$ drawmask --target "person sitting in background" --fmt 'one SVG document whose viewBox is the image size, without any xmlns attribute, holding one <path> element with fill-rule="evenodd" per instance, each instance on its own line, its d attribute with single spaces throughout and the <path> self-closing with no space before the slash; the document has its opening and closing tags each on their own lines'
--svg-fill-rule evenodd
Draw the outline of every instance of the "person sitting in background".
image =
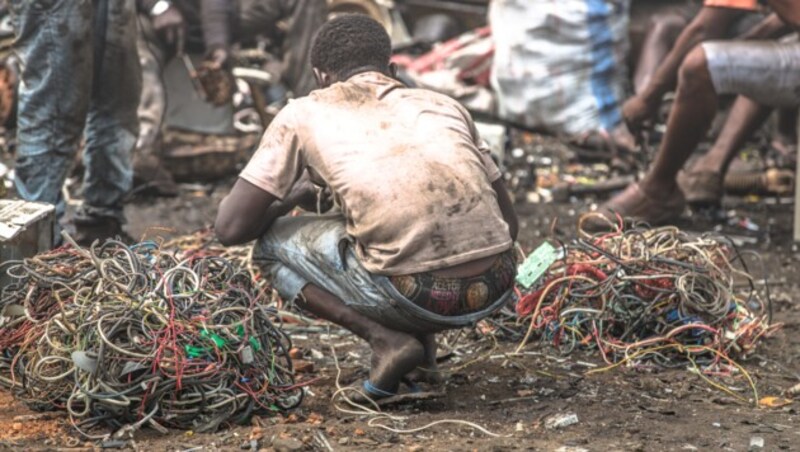
<svg viewBox="0 0 800 452">
<path fill-rule="evenodd" d="M 150 17 L 155 36 L 149 36 L 149 44 L 154 45 L 159 49 L 158 57 L 162 65 L 167 57 L 181 52 L 185 44 L 188 48 L 204 52 L 211 68 L 220 68 L 229 65 L 232 44 L 252 40 L 259 36 L 265 36 L 274 42 L 281 43 L 284 50 L 284 65 L 282 79 L 297 97 L 305 96 L 315 87 L 313 75 L 307 65 L 313 34 L 326 20 L 328 10 L 325 0 L 137 0 L 139 8 Z"/>
<path fill-rule="evenodd" d="M 184 51 L 204 54 L 204 69 L 217 70 L 229 69 L 233 44 L 252 41 L 261 36 L 269 38 L 282 52 L 283 61 L 273 70 L 281 81 L 298 97 L 306 95 L 315 87 L 313 74 L 306 64 L 314 32 L 326 21 L 328 9 L 325 0 L 137 0 L 139 9 L 148 20 L 142 22 L 139 46 L 145 70 L 144 76 L 146 81 L 139 109 L 141 131 L 137 145 L 135 164 L 137 180 L 141 179 L 164 195 L 172 195 L 178 193 L 171 176 L 161 167 L 158 149 L 167 105 L 167 97 L 161 72 L 170 59 Z"/>
<path fill-rule="evenodd" d="M 369 378 L 363 385 L 364 392 L 374 399 L 396 394 L 401 381 L 420 366 L 434 376 L 436 351 L 435 333 L 472 324 L 504 305 L 512 289 L 517 268 L 512 246 L 517 233 L 517 220 L 500 174 L 466 110 L 454 100 L 434 92 L 407 88 L 394 78 L 389 36 L 379 23 L 363 15 L 342 15 L 323 25 L 315 38 L 310 58 L 320 90 L 292 102 L 279 113 L 262 138 L 261 144 L 219 209 L 215 227 L 219 240 L 227 246 L 258 239 L 252 258 L 268 272 L 281 296 L 311 313 L 342 326 L 368 342 L 373 353 Z M 298 205 L 315 203 L 310 181 L 329 189 L 341 211 L 324 215 L 284 216 Z"/>
<path fill-rule="evenodd" d="M 684 59 L 680 54 L 690 46 L 691 38 L 681 39 L 644 93 L 628 101 L 623 108 L 623 114 L 631 129 L 637 130 L 654 115 L 665 87 L 676 80 L 669 78 L 672 66 L 682 61 L 678 70 L 676 99 L 668 120 L 666 133 L 653 165 L 643 180 L 631 186 L 602 206 L 599 211 L 611 219 L 615 213 L 654 224 L 662 223 L 678 217 L 685 207 L 685 197 L 676 180 L 679 172 L 699 143 L 705 136 L 717 111 L 717 95 L 738 94 L 750 100 L 739 99 L 736 104 L 719 140 L 732 155 L 730 143 L 735 144 L 752 126 L 745 127 L 742 123 L 753 123 L 752 105 L 756 104 L 772 106 L 797 106 L 800 102 L 800 93 L 796 88 L 800 83 L 800 43 L 767 41 L 707 41 L 689 51 Z M 768 0 L 769 4 L 783 23 L 795 29 L 800 25 L 800 10 L 792 0 Z M 707 0 L 715 5 L 713 10 L 706 13 L 725 18 L 729 16 L 722 0 Z M 751 10 L 757 6 L 754 0 L 747 5 Z M 721 176 L 717 183 L 721 194 Z"/>
<path fill-rule="evenodd" d="M 775 13 L 764 17 L 752 9 L 724 7 L 719 1 L 712 1 L 696 11 L 692 22 L 686 27 L 679 27 L 680 16 L 674 14 L 656 19 L 656 24 L 646 41 L 634 80 L 637 95 L 627 101 L 622 110 L 628 126 L 637 131 L 657 114 L 664 94 L 675 87 L 679 65 L 688 53 L 700 42 L 737 36 L 742 40 L 776 39 L 792 31 Z M 739 96 L 733 106 L 721 132 L 708 153 L 697 161 L 693 167 L 679 173 L 677 181 L 686 199 L 690 204 L 705 206 L 719 204 L 723 195 L 723 182 L 729 166 L 737 151 L 752 134 L 767 118 L 772 108 L 758 104 L 743 96 Z M 783 157 L 790 153 L 787 143 L 793 139 L 796 125 L 796 110 L 784 109 L 779 112 L 779 127 L 771 146 Z M 680 33 L 664 51 L 665 41 L 677 28 Z M 690 12 L 679 6 L 678 11 Z"/>
</svg>

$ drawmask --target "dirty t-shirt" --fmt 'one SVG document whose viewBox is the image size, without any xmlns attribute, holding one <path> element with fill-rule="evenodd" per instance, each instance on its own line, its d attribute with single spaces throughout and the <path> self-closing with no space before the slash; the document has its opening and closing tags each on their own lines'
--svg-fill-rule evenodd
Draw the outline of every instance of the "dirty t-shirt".
<svg viewBox="0 0 800 452">
<path fill-rule="evenodd" d="M 241 178 L 281 199 L 289 193 L 294 183 L 306 169 L 330 188 L 345 217 L 348 234 L 355 239 L 357 256 L 369 272 L 386 275 L 402 275 L 441 269 L 497 254 L 511 248 L 512 241 L 491 184 L 502 176 L 486 148 L 482 146 L 470 116 L 462 106 L 450 98 L 430 91 L 406 88 L 400 83 L 380 73 L 368 71 L 292 102 L 278 114 L 267 130 L 254 156 L 241 174 Z"/>
</svg>

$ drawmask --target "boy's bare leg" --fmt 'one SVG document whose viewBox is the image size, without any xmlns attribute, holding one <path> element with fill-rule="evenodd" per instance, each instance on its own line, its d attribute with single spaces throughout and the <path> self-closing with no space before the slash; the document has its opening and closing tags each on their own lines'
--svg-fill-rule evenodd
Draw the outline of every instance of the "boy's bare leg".
<svg viewBox="0 0 800 452">
<path fill-rule="evenodd" d="M 419 381 L 434 384 L 440 384 L 443 379 L 438 367 L 437 360 L 437 352 L 438 346 L 435 334 L 431 333 L 432 334 L 420 335 L 416 337 L 424 345 L 424 361 L 415 370 L 408 374 L 408 378 L 413 381 Z"/>
<path fill-rule="evenodd" d="M 387 328 L 349 307 L 344 302 L 334 295 L 310 283 L 302 291 L 302 296 L 297 299 L 298 306 L 328 321 L 344 327 L 369 343 L 372 353 L 370 376 L 369 380 L 372 385 L 386 392 L 396 392 L 401 378 L 422 364 L 426 359 L 425 346 L 414 336 Z"/>
</svg>

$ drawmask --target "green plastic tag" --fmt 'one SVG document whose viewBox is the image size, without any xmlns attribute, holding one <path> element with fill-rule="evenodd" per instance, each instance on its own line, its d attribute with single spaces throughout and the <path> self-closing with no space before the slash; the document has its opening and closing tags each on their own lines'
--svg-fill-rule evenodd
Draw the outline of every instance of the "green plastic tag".
<svg viewBox="0 0 800 452">
<path fill-rule="evenodd" d="M 222 348 L 226 345 L 226 341 L 220 336 L 215 333 L 211 333 L 210 334 L 208 330 L 204 330 L 201 332 L 201 336 L 209 339 L 213 341 L 218 348 Z"/>
<path fill-rule="evenodd" d="M 524 262 L 520 265 L 516 279 L 517 283 L 527 289 L 529 289 L 547 270 L 559 257 L 560 251 L 552 246 L 549 242 L 544 242 L 532 253 L 526 258 Z"/>
<path fill-rule="evenodd" d="M 255 337 L 251 336 L 247 339 L 255 351 L 259 351 L 261 348 L 261 344 Z M 244 337 L 245 333 L 245 329 L 244 329 L 243 325 L 240 324 L 237 328 L 236 332 L 239 337 Z"/>
<path fill-rule="evenodd" d="M 207 354 L 207 349 L 203 347 L 197 347 L 189 345 L 185 345 L 185 350 L 189 358 L 199 358 Z"/>
</svg>

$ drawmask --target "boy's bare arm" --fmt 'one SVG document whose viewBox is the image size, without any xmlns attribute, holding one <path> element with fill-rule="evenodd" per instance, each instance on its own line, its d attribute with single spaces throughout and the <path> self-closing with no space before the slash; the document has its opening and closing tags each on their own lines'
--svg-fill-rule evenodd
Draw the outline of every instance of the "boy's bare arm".
<svg viewBox="0 0 800 452">
<path fill-rule="evenodd" d="M 215 224 L 215 232 L 222 245 L 229 246 L 243 244 L 261 237 L 277 219 L 289 213 L 297 206 L 303 207 L 313 205 L 316 201 L 316 192 L 307 178 L 297 181 L 288 196 L 282 201 L 275 196 L 243 179 L 239 178 L 229 194 L 225 198 L 220 205 Z"/>
</svg>

